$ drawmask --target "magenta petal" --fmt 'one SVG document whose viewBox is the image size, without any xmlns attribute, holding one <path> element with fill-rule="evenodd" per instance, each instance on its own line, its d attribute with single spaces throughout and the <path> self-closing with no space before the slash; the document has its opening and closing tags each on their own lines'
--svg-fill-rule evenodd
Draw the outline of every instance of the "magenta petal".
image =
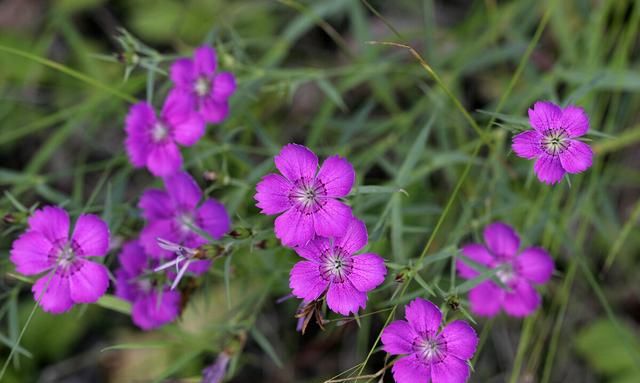
<svg viewBox="0 0 640 383">
<path fill-rule="evenodd" d="M 510 257 L 515 256 L 518 250 L 520 242 L 518 234 L 509 226 L 501 222 L 495 222 L 485 227 L 484 232 L 484 238 L 488 248 L 493 254 L 499 257 Z"/>
<path fill-rule="evenodd" d="M 442 383 L 465 383 L 470 375 L 470 371 L 467 362 L 447 353 L 443 359 L 437 363 L 433 363 L 431 366 L 431 377 L 433 382 Z"/>
<path fill-rule="evenodd" d="M 517 274 L 535 283 L 540 284 L 546 283 L 550 279 L 554 269 L 554 262 L 550 255 L 543 249 L 538 247 L 531 247 L 524 250 L 514 261 L 514 267 Z"/>
<path fill-rule="evenodd" d="M 211 95 L 204 99 L 199 111 L 206 122 L 217 124 L 221 123 L 225 120 L 229 113 L 229 105 L 227 101 L 221 101 L 217 100 Z"/>
<path fill-rule="evenodd" d="M 178 171 L 182 165 L 182 157 L 178 148 L 172 141 L 168 141 L 155 145 L 150 151 L 147 160 L 147 166 L 149 170 L 153 175 L 162 177 L 170 175 Z"/>
<path fill-rule="evenodd" d="M 587 133 L 589 129 L 589 119 L 586 113 L 583 108 L 571 105 L 562 110 L 561 125 L 569 135 L 571 137 L 578 137 L 583 135 Z"/>
<path fill-rule="evenodd" d="M 330 283 L 327 294 L 327 306 L 333 311 L 346 316 L 352 313 L 356 314 L 359 308 L 365 309 L 367 297 L 366 293 L 358 291 L 348 280 L 342 283 Z"/>
<path fill-rule="evenodd" d="M 13 242 L 11 251 L 10 260 L 16 265 L 16 271 L 24 275 L 34 275 L 42 272 L 53 266 L 55 260 L 53 252 L 53 245 L 42 233 L 34 231 L 27 231 L 21 235 L 18 239 Z"/>
<path fill-rule="evenodd" d="M 417 336 L 407 321 L 397 320 L 391 323 L 386 327 L 384 329 L 381 336 L 384 351 L 390 354 L 394 355 L 409 354 L 413 352 L 413 341 Z"/>
<path fill-rule="evenodd" d="M 72 237 L 72 244 L 77 254 L 83 256 L 102 256 L 107 253 L 109 246 L 109 230 L 107 225 L 102 219 L 95 215 L 91 214 L 83 214 L 77 220 Z"/>
<path fill-rule="evenodd" d="M 533 159 L 539 156 L 542 152 L 540 145 L 542 137 L 536 130 L 531 130 L 520 133 L 513 137 L 512 144 L 512 148 L 516 155 L 523 158 L 529 159 Z"/>
<path fill-rule="evenodd" d="M 493 256 L 491 255 L 483 245 L 474 243 L 466 245 L 461 248 L 461 253 L 466 257 L 484 266 L 489 267 L 494 260 Z M 469 279 L 474 278 L 479 275 L 479 272 L 466 263 L 466 260 L 460 258 L 456 260 L 456 268 L 459 275 L 463 278 Z"/>
<path fill-rule="evenodd" d="M 289 286 L 296 297 L 309 301 L 317 299 L 326 289 L 328 285 L 328 281 L 321 276 L 319 264 L 308 261 L 300 261 L 294 265 L 290 272 Z"/>
<path fill-rule="evenodd" d="M 420 298 L 416 298 L 407 305 L 405 309 L 405 317 L 413 329 L 420 335 L 424 337 L 429 334 L 435 334 L 438 332 L 442 318 L 442 314 L 439 308 L 429 301 Z"/>
<path fill-rule="evenodd" d="M 161 249 L 158 245 L 157 240 L 160 238 L 176 243 L 180 242 L 180 233 L 176 231 L 173 224 L 172 226 L 172 221 L 167 219 L 168 220 L 159 220 L 150 222 L 141 230 L 139 242 L 144 248 L 147 254 L 156 258 L 170 258 L 174 256 L 173 254 L 166 250 Z"/>
<path fill-rule="evenodd" d="M 545 183 L 550 184 L 554 184 L 560 181 L 564 175 L 565 171 L 562 166 L 560 160 L 558 156 L 551 156 L 545 153 L 538 158 L 534 166 L 534 171 L 538 177 L 539 180 Z"/>
<path fill-rule="evenodd" d="M 30 230 L 42 233 L 47 240 L 54 244 L 61 241 L 66 241 L 68 239 L 69 231 L 69 215 L 64 209 L 53 206 L 46 206 L 35 211 L 28 221 L 28 225 Z"/>
<path fill-rule="evenodd" d="M 163 107 L 162 115 L 163 119 L 171 128 L 172 136 L 177 143 L 186 146 L 190 146 L 196 143 L 202 136 L 205 130 L 205 121 L 192 109 L 195 102 L 192 95 L 185 91 L 174 89 L 168 95 Z"/>
<path fill-rule="evenodd" d="M 134 302 L 132 309 L 132 318 L 134 323 L 143 330 L 150 330 L 159 327 L 176 319 L 180 311 L 180 302 L 181 298 L 179 292 L 166 290 L 159 293 L 150 293 L 143 296 Z"/>
<path fill-rule="evenodd" d="M 472 358 L 476 350 L 478 343 L 478 337 L 474 329 L 464 321 L 460 320 L 456 320 L 446 325 L 441 334 L 442 338 L 446 341 L 446 346 L 447 352 L 463 360 L 468 360 Z"/>
<path fill-rule="evenodd" d="M 118 256 L 120 264 L 127 273 L 132 276 L 142 273 L 147 264 L 147 258 L 143 248 L 138 241 L 132 240 L 124 244 L 121 251 Z"/>
<path fill-rule="evenodd" d="M 355 172 L 352 165 L 345 159 L 338 156 L 331 156 L 326 159 L 318 172 L 317 179 L 321 181 L 325 187 L 327 196 L 334 197 L 339 197 L 346 196 L 350 191 L 353 186 L 355 179 Z"/>
<path fill-rule="evenodd" d="M 496 315 L 499 313 L 504 294 L 502 289 L 492 281 L 486 281 L 473 288 L 469 293 L 469 299 L 472 313 L 481 316 L 491 317 Z"/>
<path fill-rule="evenodd" d="M 213 97 L 217 100 L 221 101 L 225 101 L 235 92 L 236 88 L 236 83 L 235 78 L 232 73 L 225 72 L 221 72 L 216 74 L 214 78 L 212 83 L 213 89 L 212 88 Z"/>
<path fill-rule="evenodd" d="M 294 144 L 286 144 L 281 150 L 279 154 L 275 156 L 274 160 L 276 168 L 280 171 L 283 176 L 292 182 L 302 179 L 310 180 L 315 177 L 318 165 L 318 160 L 315 154 L 310 150 L 302 145 Z"/>
<path fill-rule="evenodd" d="M 364 222 L 354 217 L 352 217 L 345 233 L 336 240 L 336 245 L 344 250 L 348 254 L 354 254 L 363 248 L 368 242 L 368 235 L 366 226 Z"/>
<path fill-rule="evenodd" d="M 216 53 L 214 49 L 208 46 L 201 46 L 195 50 L 193 60 L 196 72 L 199 74 L 209 75 L 215 72 L 216 68 Z"/>
<path fill-rule="evenodd" d="M 196 80 L 195 73 L 195 69 L 193 63 L 191 59 L 182 58 L 174 61 L 170 68 L 170 77 L 174 84 L 181 88 L 190 89 L 194 86 L 194 81 Z"/>
<path fill-rule="evenodd" d="M 115 272 L 116 283 L 115 288 L 115 296 L 128 301 L 132 302 L 138 295 L 138 291 L 132 280 L 133 277 L 125 270 L 122 267 Z"/>
<path fill-rule="evenodd" d="M 314 230 L 313 217 L 292 208 L 276 218 L 274 228 L 276 237 L 280 239 L 285 246 L 304 246 L 314 237 Z"/>
<path fill-rule="evenodd" d="M 109 280 L 107 268 L 104 265 L 89 261 L 83 260 L 77 260 L 71 268 L 75 271 L 68 276 L 70 295 L 72 300 L 77 303 L 95 303 L 101 296 L 105 294 L 109 284 Z"/>
<path fill-rule="evenodd" d="M 593 152 L 589 145 L 583 142 L 576 140 L 569 140 L 567 148 L 562 152 L 559 155 L 560 162 L 564 170 L 569 173 L 579 173 L 587 169 L 592 166 L 593 156 Z"/>
<path fill-rule="evenodd" d="M 150 140 L 150 130 L 156 122 L 155 112 L 151 106 L 145 102 L 140 102 L 131 107 L 125 121 L 125 126 L 126 134 L 125 145 L 128 156 L 132 164 L 136 167 L 142 167 L 146 165 L 148 156 L 152 146 Z"/>
<path fill-rule="evenodd" d="M 142 210 L 142 216 L 147 220 L 154 220 L 171 218 L 174 212 L 171 200 L 166 192 L 158 189 L 148 189 L 143 192 L 137 207 Z"/>
<path fill-rule="evenodd" d="M 505 311 L 510 315 L 518 317 L 524 317 L 534 312 L 541 303 L 540 297 L 536 290 L 524 279 L 519 279 L 510 285 L 511 291 L 504 293 L 503 307 Z"/>
<path fill-rule="evenodd" d="M 209 271 L 210 267 L 211 269 L 212 261 L 210 260 L 199 260 L 195 261 L 192 261 L 188 267 L 188 272 L 189 272 L 197 276 L 201 275 Z"/>
<path fill-rule="evenodd" d="M 202 191 L 196 182 L 188 173 L 181 171 L 164 178 L 164 182 L 165 188 L 175 207 L 180 210 L 185 210 L 189 211 L 195 209 L 202 196 Z"/>
<path fill-rule="evenodd" d="M 344 236 L 349 225 L 352 219 L 352 212 L 350 207 L 340 201 L 332 199 L 327 199 L 317 212 L 312 215 L 316 234 L 325 237 L 339 237 Z"/>
<path fill-rule="evenodd" d="M 375 288 L 384 282 L 385 276 L 387 271 L 383 259 L 376 254 L 362 254 L 352 257 L 353 265 L 352 271 L 348 278 L 356 289 L 362 292 L 367 292 Z"/>
<path fill-rule="evenodd" d="M 208 199 L 197 209 L 196 222 L 199 227 L 210 235 L 213 239 L 219 239 L 230 230 L 230 218 L 224 206 L 219 202 L 213 199 Z"/>
<path fill-rule="evenodd" d="M 299 256 L 308 260 L 313 261 L 319 261 L 322 254 L 331 251 L 333 243 L 330 239 L 321 237 L 317 237 L 309 242 L 304 246 L 299 246 L 294 249 Z"/>
<path fill-rule="evenodd" d="M 562 116 L 562 111 L 559 107 L 552 103 L 547 101 L 539 101 L 534 104 L 533 108 L 528 110 L 529 121 L 533 128 L 540 133 L 544 132 L 551 129 L 556 129 L 560 127 L 560 120 Z"/>
<path fill-rule="evenodd" d="M 52 272 L 46 274 L 36 281 L 32 287 L 32 291 L 34 295 L 34 300 L 39 301 L 39 305 L 43 308 L 44 311 L 56 314 L 65 312 L 72 308 L 73 302 L 71 299 L 69 291 L 69 283 L 67 278 L 62 277 L 57 273 Z"/>
<path fill-rule="evenodd" d="M 282 176 L 277 174 L 268 174 L 257 184 L 256 189 L 257 191 L 254 198 L 257 202 L 257 207 L 261 209 L 261 213 L 271 215 L 283 212 L 292 206 L 289 197 L 292 191 L 293 185 L 292 183 Z"/>
<path fill-rule="evenodd" d="M 392 368 L 392 372 L 395 383 L 427 383 L 431 382 L 431 370 L 429 366 L 419 359 L 413 354 L 396 360 Z M 438 381 L 434 381 L 434 383 L 441 383 Z"/>
</svg>

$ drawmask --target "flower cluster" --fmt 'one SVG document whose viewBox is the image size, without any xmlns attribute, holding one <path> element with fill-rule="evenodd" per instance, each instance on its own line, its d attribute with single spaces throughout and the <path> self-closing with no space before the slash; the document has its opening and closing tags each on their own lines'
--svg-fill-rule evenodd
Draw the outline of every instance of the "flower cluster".
<svg viewBox="0 0 640 383">
<path fill-rule="evenodd" d="M 145 167 L 154 175 L 163 177 L 165 189 L 148 189 L 142 195 L 138 206 L 146 223 L 139 237 L 126 243 L 119 255 L 120 267 L 116 272 L 116 295 L 132 303 L 133 322 L 142 329 L 148 330 L 172 321 L 180 314 L 181 295 L 175 289 L 184 275 L 201 275 L 209 269 L 211 262 L 199 248 L 212 240 L 219 239 L 230 229 L 230 219 L 224 206 L 213 198 L 204 199 L 201 189 L 188 173 L 181 171 L 182 158 L 178 145 L 192 146 L 204 135 L 207 122 L 220 123 L 225 119 L 229 110 L 228 100 L 236 88 L 234 76 L 226 72 L 217 72 L 215 52 L 212 48 L 204 46 L 197 49 L 193 59 L 179 59 L 172 64 L 170 77 L 175 86 L 169 92 L 160 113 L 156 115 L 152 105 L 143 101 L 132 106 L 125 120 L 125 146 L 132 166 Z M 88 214 L 80 215 L 69 238 L 70 217 L 62 208 L 49 206 L 34 212 L 29 220 L 27 230 L 12 244 L 11 259 L 19 273 L 26 275 L 42 275 L 33 286 L 34 298 L 45 311 L 58 314 L 67 311 L 77 303 L 94 303 L 105 293 L 109 284 L 108 270 L 104 265 L 92 261 L 87 257 L 103 257 L 109 249 L 109 234 L 107 224 L 96 216 Z"/>
<path fill-rule="evenodd" d="M 346 316 L 366 306 L 367 293 L 382 283 L 386 274 L 386 268 L 383 260 L 378 254 L 368 253 L 356 255 L 369 242 L 365 224 L 353 216 L 351 208 L 339 199 L 349 194 L 355 181 L 355 173 L 351 164 L 345 159 L 338 156 L 329 156 L 318 170 L 318 158 L 312 151 L 301 145 L 287 144 L 274 159 L 275 165 L 281 174 L 268 174 L 257 184 L 255 198 L 262 213 L 270 215 L 280 214 L 275 221 L 275 234 L 285 246 L 292 247 L 304 260 L 297 263 L 290 272 L 290 285 L 293 294 L 308 304 L 319 299 L 326 297 L 327 306 L 333 311 Z"/>
</svg>

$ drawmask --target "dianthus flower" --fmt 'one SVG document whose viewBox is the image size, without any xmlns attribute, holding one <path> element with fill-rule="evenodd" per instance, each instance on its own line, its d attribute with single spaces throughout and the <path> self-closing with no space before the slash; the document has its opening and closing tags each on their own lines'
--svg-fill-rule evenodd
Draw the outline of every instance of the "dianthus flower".
<svg viewBox="0 0 640 383">
<path fill-rule="evenodd" d="M 214 239 L 220 239 L 230 228 L 230 219 L 224 206 L 215 199 L 209 198 L 200 203 L 202 196 L 202 191 L 192 177 L 185 172 L 179 172 L 164 179 L 165 190 L 149 189 L 144 192 L 138 205 L 148 223 L 141 233 L 140 242 L 148 254 L 158 259 L 172 259 L 176 256 L 175 252 L 165 249 L 158 245 L 158 239 L 192 248 L 197 248 L 209 241 L 193 228 L 199 229 Z M 207 270 L 211 264 L 209 260 L 194 260 L 188 270 L 199 275 Z"/>
<path fill-rule="evenodd" d="M 382 283 L 386 274 L 386 269 L 383 259 L 377 254 L 369 253 L 354 255 L 366 245 L 368 240 L 366 227 L 364 223 L 356 218 L 352 218 L 346 232 L 343 236 L 335 238 L 316 238 L 305 246 L 295 248 L 296 252 L 306 259 L 295 264 L 290 273 L 290 285 L 293 294 L 307 302 L 314 301 L 326 292 L 326 299 L 328 307 L 333 311 L 345 315 L 357 312 L 359 308 L 364 308 L 367 300 L 367 293 Z"/>
<path fill-rule="evenodd" d="M 70 220 L 66 211 L 58 207 L 47 206 L 34 212 L 28 221 L 28 229 L 13 243 L 10 258 L 19 273 L 29 275 L 45 274 L 36 281 L 32 288 L 34 298 L 45 311 L 57 314 L 68 311 L 75 304 L 96 302 L 106 291 L 109 284 L 108 271 L 104 265 L 90 261 L 88 257 L 101 257 L 107 253 L 109 245 L 109 231 L 105 222 L 95 215 L 89 214 L 80 215 L 75 225 L 71 238 L 69 238 Z"/>
<path fill-rule="evenodd" d="M 589 145 L 577 139 L 587 133 L 589 129 L 589 119 L 583 108 L 571 105 L 563 109 L 550 102 L 540 101 L 534 104 L 533 109 L 528 109 L 529 121 L 533 129 L 514 136 L 512 146 L 513 150 L 518 156 L 528 159 L 536 159 L 534 170 L 539 180 L 548 184 L 558 183 L 563 177 L 565 173 L 579 173 L 591 167 L 593 154 Z"/>
<path fill-rule="evenodd" d="M 285 246 L 304 246 L 316 236 L 327 237 L 338 237 L 343 236 L 352 218 L 351 208 L 338 199 L 349 193 L 354 183 L 355 173 L 351 164 L 346 160 L 338 156 L 327 157 L 318 172 L 318 159 L 314 153 L 306 147 L 295 144 L 287 144 L 274 159 L 276 167 L 282 175 L 273 173 L 265 176 L 257 185 L 257 192 L 254 197 L 262 213 L 272 215 L 283 213 L 275 221 L 275 233 Z"/>
<path fill-rule="evenodd" d="M 228 100 L 235 91 L 236 85 L 234 75 L 228 72 L 216 72 L 216 53 L 211 47 L 203 46 L 196 49 L 193 59 L 178 59 L 171 65 L 170 76 L 177 89 L 181 90 L 186 94 L 193 110 L 197 110 L 208 123 L 220 123 L 227 117 L 229 110 L 229 104 Z"/>
<path fill-rule="evenodd" d="M 137 326 L 145 330 L 154 329 L 172 321 L 179 315 L 181 298 L 180 293 L 170 290 L 168 286 L 159 283 L 152 273 L 153 267 L 158 261 L 147 256 L 142 246 L 136 240 L 126 243 L 118 257 L 121 266 L 116 272 L 116 296 L 126 300 L 132 302 L 132 319 Z"/>
<path fill-rule="evenodd" d="M 168 176 L 179 170 L 182 165 L 182 157 L 178 145 L 189 146 L 194 145 L 204 133 L 205 124 L 202 118 L 193 111 L 189 103 L 189 97 L 184 92 L 177 90 L 172 90 L 166 98 L 161 114 L 157 117 L 153 108 L 148 102 L 139 102 L 131 107 L 127 116 L 125 125 L 126 135 L 125 146 L 131 163 L 136 167 L 147 167 L 154 176 Z"/>
<path fill-rule="evenodd" d="M 456 320 L 448 324 L 440 331 L 440 327 L 442 320 L 442 314 L 438 307 L 432 303 L 421 298 L 417 298 L 408 304 L 405 309 L 405 320 L 398 320 L 391 323 L 384 329 L 381 338 L 384 350 L 393 355 L 405 355 L 394 362 L 392 369 L 393 376 L 396 383 L 411 383 L 422 382 L 445 383 L 464 383 L 468 378 L 470 374 L 468 362 L 474 355 L 478 342 L 478 338 L 473 328 L 464 321 Z"/>
<path fill-rule="evenodd" d="M 519 252 L 520 240 L 516 232 L 509 226 L 500 222 L 496 222 L 487 226 L 484 231 L 484 238 L 486 246 L 476 243 L 465 245 L 461 250 L 463 255 L 475 262 L 492 269 L 497 269 L 496 276 L 503 284 L 504 288 L 492 280 L 488 280 L 479 284 L 470 291 L 469 296 L 472 313 L 483 316 L 494 316 L 499 312 L 501 307 L 510 315 L 518 317 L 527 316 L 537 309 L 540 304 L 540 296 L 531 284 L 545 284 L 550 278 L 554 268 L 554 262 L 547 252 L 539 247 L 530 247 Z M 459 275 L 466 279 L 471 279 L 476 277 L 480 274 L 462 260 L 458 259 L 456 264 Z"/>
</svg>

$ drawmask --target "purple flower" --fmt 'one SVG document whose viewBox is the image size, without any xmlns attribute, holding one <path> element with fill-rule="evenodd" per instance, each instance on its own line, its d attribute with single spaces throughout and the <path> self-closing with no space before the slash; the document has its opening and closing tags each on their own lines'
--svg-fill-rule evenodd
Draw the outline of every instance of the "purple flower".
<svg viewBox="0 0 640 383">
<path fill-rule="evenodd" d="M 80 215 L 75 225 L 71 238 L 69 238 L 70 220 L 66 211 L 58 207 L 47 206 L 34 212 L 28 222 L 28 229 L 13 243 L 10 259 L 16 266 L 17 272 L 27 275 L 45 274 L 36 281 L 32 288 L 34 298 L 45 311 L 57 314 L 65 312 L 72 308 L 74 304 L 95 302 L 106 292 L 109 282 L 107 269 L 104 265 L 90 261 L 87 257 L 96 256 L 103 256 L 107 253 L 109 245 L 109 231 L 105 222 L 95 215 L 87 214 Z"/>
<path fill-rule="evenodd" d="M 355 173 L 351 164 L 340 156 L 332 156 L 326 159 L 318 172 L 318 159 L 314 153 L 304 146 L 288 143 L 274 159 L 275 165 L 282 175 L 276 174 L 268 174 L 257 184 L 255 198 L 262 213 L 270 215 L 282 213 L 275 221 L 275 233 L 285 246 L 303 246 L 316 236 L 329 237 L 343 237 L 352 216 L 351 208 L 337 199 L 349 193 L 354 183 Z"/>
<path fill-rule="evenodd" d="M 178 90 L 173 90 L 168 95 L 159 117 L 157 117 L 151 105 L 145 102 L 140 102 L 132 106 L 126 118 L 126 135 L 125 146 L 131 162 L 135 167 L 147 167 L 154 176 L 168 176 L 179 170 L 182 164 L 182 158 L 177 144 L 188 146 L 194 145 L 204 133 L 205 124 L 201 117 L 191 109 L 188 94 Z"/>
<path fill-rule="evenodd" d="M 333 311 L 345 315 L 365 307 L 367 298 L 367 292 L 375 288 L 383 282 L 386 274 L 386 269 L 383 259 L 378 255 L 370 253 L 354 255 L 368 243 L 367 230 L 365 224 L 356 218 L 352 218 L 346 232 L 343 236 L 335 238 L 317 238 L 304 247 L 299 247 L 295 249 L 298 254 L 307 260 L 296 263 L 290 273 L 290 286 L 294 295 L 308 302 L 318 299 L 326 291 L 327 306 Z"/>
<path fill-rule="evenodd" d="M 384 350 L 393 355 L 407 355 L 396 360 L 392 369 L 394 380 L 398 383 L 432 382 L 437 383 L 464 383 L 468 378 L 470 373 L 468 362 L 474 355 L 478 342 L 478 338 L 473 328 L 464 321 L 456 320 L 448 324 L 440 332 L 440 325 L 442 321 L 442 314 L 438 307 L 432 303 L 421 298 L 417 298 L 407 305 L 405 311 L 406 321 L 398 320 L 391 323 L 384 329 L 381 338 Z"/>
<path fill-rule="evenodd" d="M 171 176 L 163 178 L 166 191 L 155 189 L 149 189 L 144 192 L 137 206 L 142 210 L 143 217 L 148 220 L 148 225 L 142 230 L 140 241 L 148 254 L 156 258 L 173 259 L 175 253 L 161 248 L 156 241 L 160 239 L 192 248 L 197 248 L 209 241 L 191 228 L 198 228 L 216 240 L 220 238 L 230 229 L 230 219 L 223 205 L 214 199 L 210 198 L 200 203 L 202 192 L 193 178 L 185 172 L 179 172 Z M 204 273 L 209 267 L 211 262 L 207 260 L 198 260 L 191 263 L 189 270 L 197 274 Z"/>
<path fill-rule="evenodd" d="M 172 321 L 179 315 L 180 309 L 181 297 L 179 292 L 170 291 L 168 286 L 159 285 L 152 278 L 151 270 L 157 261 L 148 257 L 143 248 L 137 241 L 130 241 L 124 245 L 122 250 L 118 257 L 121 266 L 116 272 L 116 295 L 132 303 L 132 318 L 134 323 L 142 329 L 147 330 L 154 329 Z"/>
<path fill-rule="evenodd" d="M 220 383 L 223 381 L 230 359 L 230 355 L 225 352 L 221 352 L 218 356 L 213 364 L 203 369 L 202 374 L 203 374 L 201 383 Z"/>
<path fill-rule="evenodd" d="M 222 122 L 228 114 L 229 110 L 228 100 L 235 91 L 236 85 L 234 76 L 227 72 L 216 72 L 216 53 L 211 47 L 203 46 L 196 49 L 193 59 L 178 59 L 171 65 L 170 76 L 176 87 L 188 95 L 193 110 L 197 110 L 207 122 L 216 123 Z"/>
<path fill-rule="evenodd" d="M 520 241 L 516 232 L 509 226 L 499 221 L 485 227 L 484 234 L 485 245 L 475 243 L 464 246 L 461 250 L 464 255 L 474 261 L 488 268 L 497 269 L 496 276 L 508 289 L 501 288 L 497 283 L 490 280 L 481 283 L 470 291 L 471 311 L 478 315 L 485 316 L 494 316 L 499 312 L 501 307 L 510 315 L 518 317 L 527 316 L 537 309 L 540 304 L 540 296 L 531 284 L 543 284 L 549 280 L 554 269 L 554 261 L 544 249 L 537 247 L 530 247 L 518 253 Z M 459 275 L 464 278 L 469 279 L 477 277 L 479 273 L 459 259 L 456 264 Z"/>
<path fill-rule="evenodd" d="M 575 139 L 586 134 L 589 128 L 588 116 L 582 108 L 575 106 L 569 106 L 563 109 L 550 102 L 540 101 L 534 104 L 533 109 L 528 109 L 529 121 L 534 129 L 516 135 L 513 139 L 512 149 L 520 157 L 528 159 L 537 159 L 534 166 L 534 170 L 540 181 L 549 184 L 558 183 L 566 173 L 579 173 L 591 167 L 593 154 L 591 149 L 586 143 Z"/>
</svg>

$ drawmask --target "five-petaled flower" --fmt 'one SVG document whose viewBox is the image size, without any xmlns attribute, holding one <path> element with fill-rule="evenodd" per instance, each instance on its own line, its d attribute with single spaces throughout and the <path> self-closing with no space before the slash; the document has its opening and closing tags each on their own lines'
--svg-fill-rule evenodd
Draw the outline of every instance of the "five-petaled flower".
<svg viewBox="0 0 640 383">
<path fill-rule="evenodd" d="M 185 172 L 179 172 L 171 176 L 164 178 L 165 191 L 157 189 L 149 189 L 144 192 L 138 205 L 148 223 L 141 233 L 140 242 L 150 256 L 160 259 L 172 259 L 176 256 L 175 252 L 161 248 L 158 244 L 158 238 L 191 248 L 197 248 L 209 241 L 194 229 L 198 229 L 215 239 L 221 238 L 230 229 L 230 218 L 224 206 L 215 199 L 210 198 L 201 203 L 202 191 L 192 177 Z M 196 260 L 190 263 L 189 271 L 199 275 L 209 269 L 211 262 L 207 260 Z"/>
<path fill-rule="evenodd" d="M 196 49 L 193 59 L 182 58 L 177 60 L 171 65 L 170 76 L 176 87 L 186 94 L 193 109 L 199 112 L 202 117 L 208 122 L 219 123 L 225 119 L 229 111 L 229 104 L 228 100 L 235 91 L 236 85 L 234 75 L 228 72 L 216 72 L 216 53 L 211 47 L 203 46 Z"/>
<path fill-rule="evenodd" d="M 47 206 L 34 212 L 28 222 L 28 229 L 13 244 L 10 258 L 19 273 L 29 275 L 45 274 L 36 281 L 32 288 L 34 298 L 45 311 L 58 314 L 67 311 L 75 304 L 96 302 L 106 291 L 109 284 L 108 270 L 104 265 L 90 261 L 87 257 L 95 256 L 100 257 L 107 253 L 109 245 L 109 232 L 106 223 L 97 216 L 90 214 L 81 214 L 75 224 L 71 238 L 69 238 L 70 220 L 68 213 L 60 207 Z"/>
<path fill-rule="evenodd" d="M 343 236 L 352 218 L 351 208 L 338 199 L 347 195 L 354 184 L 355 173 L 351 164 L 346 160 L 338 156 L 327 157 L 318 172 L 318 159 L 314 153 L 306 147 L 295 144 L 287 144 L 274 159 L 276 167 L 282 175 L 272 173 L 265 176 L 257 185 L 257 192 L 254 197 L 262 213 L 272 215 L 283 213 L 275 221 L 275 233 L 285 246 L 304 246 L 316 236 L 327 237 L 338 237 Z"/>
<path fill-rule="evenodd" d="M 397 320 L 389 324 L 383 331 L 381 339 L 385 351 L 393 355 L 405 355 L 394 362 L 392 371 L 395 382 L 400 383 L 430 382 L 437 383 L 463 383 L 468 379 L 470 372 L 468 362 L 474 355 L 478 342 L 478 338 L 473 328 L 464 321 L 456 320 L 448 324 L 440 331 L 440 327 L 442 320 L 442 314 L 438 307 L 432 303 L 421 298 L 417 298 L 408 304 L 405 309 L 405 320 Z"/>
<path fill-rule="evenodd" d="M 345 315 L 365 307 L 367 299 L 367 292 L 375 288 L 383 282 L 386 274 L 386 269 L 383 259 L 376 254 L 369 253 L 354 255 L 367 244 L 368 237 L 365 223 L 353 217 L 343 237 L 333 238 L 317 238 L 303 247 L 295 248 L 296 252 L 306 260 L 297 263 L 290 272 L 290 286 L 294 295 L 309 302 L 319 298 L 325 291 L 327 304 L 332 311 Z"/>
<path fill-rule="evenodd" d="M 194 145 L 204 133 L 205 127 L 204 120 L 196 113 L 192 109 L 189 103 L 189 97 L 183 92 L 179 90 L 174 90 L 169 93 L 159 116 L 156 115 L 152 106 L 146 102 L 140 102 L 132 106 L 126 118 L 125 130 L 127 136 L 125 142 L 126 149 L 131 163 L 136 167 L 147 167 L 154 176 L 168 176 L 179 170 L 182 165 L 182 157 L 177 144 L 188 146 Z"/>
<path fill-rule="evenodd" d="M 484 231 L 484 238 L 486 246 L 476 243 L 465 245 L 461 250 L 464 256 L 488 268 L 496 269 L 496 276 L 503 284 L 504 288 L 490 280 L 481 283 L 472 289 L 469 294 L 472 313 L 483 316 L 494 316 L 499 312 L 501 307 L 510 315 L 518 317 L 527 316 L 537 309 L 540 304 L 540 296 L 531 284 L 544 284 L 549 280 L 554 269 L 554 262 L 547 252 L 539 247 L 530 247 L 519 252 L 520 241 L 516 232 L 509 226 L 500 222 L 496 222 L 487 226 Z M 459 275 L 468 280 L 476 277 L 480 274 L 460 258 L 456 264 Z"/>
<path fill-rule="evenodd" d="M 589 131 L 589 119 L 583 108 L 571 105 L 563 109 L 550 102 L 540 101 L 534 104 L 533 109 L 528 109 L 529 121 L 533 129 L 514 136 L 512 147 L 514 151 L 518 156 L 529 159 L 537 159 L 534 165 L 534 170 L 539 180 L 545 183 L 552 184 L 559 182 L 563 177 L 565 173 L 579 173 L 589 168 L 592 164 L 593 153 L 589 145 L 576 139 Z"/>
<path fill-rule="evenodd" d="M 148 257 L 140 244 L 134 240 L 125 244 L 119 256 L 120 267 L 116 272 L 116 296 L 126 300 L 132 302 L 132 319 L 137 326 L 144 330 L 154 329 L 172 321 L 177 317 L 180 311 L 181 296 L 179 292 L 171 291 L 167 285 L 157 283 L 152 272 L 153 266 L 157 264 L 157 260 Z"/>
</svg>

